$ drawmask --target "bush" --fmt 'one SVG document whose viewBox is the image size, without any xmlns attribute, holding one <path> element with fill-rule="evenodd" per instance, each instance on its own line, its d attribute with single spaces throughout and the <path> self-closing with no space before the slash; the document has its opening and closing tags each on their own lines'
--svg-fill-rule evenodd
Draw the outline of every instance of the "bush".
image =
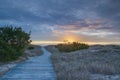
<svg viewBox="0 0 120 80">
<path fill-rule="evenodd" d="M 28 49 L 31 50 L 35 48 L 33 46 L 29 46 Z"/>
<path fill-rule="evenodd" d="M 11 61 L 9 60 L 14 59 L 13 56 L 14 58 L 14 53 L 15 53 L 14 49 L 10 48 L 12 47 L 2 41 L 0 40 L 1 45 L 0 43 L 1 47 L 0 45 L 0 61 L 5 61 L 3 60 Z M 8 53 L 9 51 L 9 55 Z M 11 57 L 11 58 L 10 59 L 10 57 Z"/>
<path fill-rule="evenodd" d="M 61 52 L 69 52 L 78 50 L 90 48 L 89 47 L 87 44 L 76 42 L 72 42 L 74 43 L 68 43 L 55 45 L 57 46 L 54 47 L 59 48 L 57 49 Z"/>
<path fill-rule="evenodd" d="M 30 32 L 29 34 L 23 31 L 22 28 L 18 27 L 17 29 L 17 27 L 7 26 L 2 26 L 4 27 L 0 27 L 0 61 L 10 61 L 15 60 L 20 56 L 21 56 L 25 48 L 26 46 L 27 48 L 27 46 L 31 41 L 30 39 L 29 41 L 30 37 Z"/>
</svg>

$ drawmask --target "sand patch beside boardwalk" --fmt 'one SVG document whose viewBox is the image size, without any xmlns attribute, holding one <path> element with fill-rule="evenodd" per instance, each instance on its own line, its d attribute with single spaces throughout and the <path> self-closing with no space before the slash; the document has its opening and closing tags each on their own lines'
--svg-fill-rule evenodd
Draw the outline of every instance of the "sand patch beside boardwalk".
<svg viewBox="0 0 120 80">
<path fill-rule="evenodd" d="M 18 59 L 18 60 L 10 62 L 4 63 L 0 63 L 0 77 L 3 75 L 12 68 L 16 66 L 17 64 L 26 60 L 30 58 L 31 57 L 42 55 L 43 53 L 41 49 L 41 46 L 33 45 L 34 47 L 35 48 L 31 50 L 27 49 L 25 50 L 25 54 Z"/>
</svg>

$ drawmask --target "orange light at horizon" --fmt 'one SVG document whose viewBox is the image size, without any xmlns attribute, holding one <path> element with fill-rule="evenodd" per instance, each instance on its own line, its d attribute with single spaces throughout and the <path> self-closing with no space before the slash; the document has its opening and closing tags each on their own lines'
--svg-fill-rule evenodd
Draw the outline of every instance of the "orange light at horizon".
<svg viewBox="0 0 120 80">
<path fill-rule="evenodd" d="M 64 42 L 58 41 L 33 41 L 32 44 L 57 44 L 62 43 Z"/>
<path fill-rule="evenodd" d="M 71 36 L 67 35 L 63 37 L 62 40 L 62 41 L 67 42 L 75 42 L 80 41 L 80 38 L 76 37 L 78 36 L 70 35 Z"/>
<path fill-rule="evenodd" d="M 97 44 L 101 44 L 101 45 L 115 44 L 115 45 L 120 45 L 120 42 L 83 42 L 81 41 L 81 43 L 85 43 L 90 45 L 97 45 Z M 39 44 L 61 44 L 61 43 L 65 43 L 63 41 L 33 41 L 32 44 L 37 44 L 38 46 Z M 71 40 L 71 41 L 75 41 L 75 40 Z M 70 41 L 70 40 L 69 40 Z M 78 41 L 79 42 L 79 41 Z"/>
</svg>

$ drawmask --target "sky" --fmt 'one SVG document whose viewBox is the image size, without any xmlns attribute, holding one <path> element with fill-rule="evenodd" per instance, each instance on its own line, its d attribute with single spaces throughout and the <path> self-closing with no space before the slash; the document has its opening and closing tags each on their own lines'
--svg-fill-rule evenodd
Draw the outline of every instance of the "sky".
<svg viewBox="0 0 120 80">
<path fill-rule="evenodd" d="M 32 31 L 31 35 L 31 39 L 35 42 L 41 41 L 45 42 L 46 41 L 50 42 L 51 41 L 61 41 L 65 40 L 72 41 L 89 42 L 102 43 L 120 43 L 120 0 L 0 0 L 0 25 L 10 25 L 21 26 L 26 32 Z"/>
</svg>

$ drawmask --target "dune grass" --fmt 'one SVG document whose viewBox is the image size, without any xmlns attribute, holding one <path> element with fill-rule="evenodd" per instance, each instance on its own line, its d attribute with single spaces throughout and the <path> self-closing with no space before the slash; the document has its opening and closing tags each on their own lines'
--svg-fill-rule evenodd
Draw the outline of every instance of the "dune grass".
<svg viewBox="0 0 120 80">
<path fill-rule="evenodd" d="M 59 44 L 54 47 L 59 48 L 57 49 L 61 52 L 70 52 L 78 50 L 86 49 L 90 47 L 86 44 L 77 42 L 71 42 L 73 43 L 67 42 L 69 43 Z"/>
<path fill-rule="evenodd" d="M 120 46 L 112 45 L 103 46 L 99 46 L 95 45 L 97 46 L 92 46 L 88 49 L 74 52 L 68 53 L 70 54 L 63 53 L 61 54 L 56 51 L 52 55 L 52 61 L 54 65 L 55 71 L 56 71 L 58 80 L 116 80 L 111 77 L 110 77 L 111 79 L 94 79 L 92 77 L 92 75 L 97 74 L 103 75 L 101 76 L 104 77 L 106 75 L 114 76 L 115 75 L 120 75 Z M 46 49 L 49 49 L 47 50 L 53 49 L 54 52 L 55 49 L 51 47 L 50 47 Z M 120 79 L 120 76 L 119 79 L 117 79 L 118 80 Z"/>
</svg>

